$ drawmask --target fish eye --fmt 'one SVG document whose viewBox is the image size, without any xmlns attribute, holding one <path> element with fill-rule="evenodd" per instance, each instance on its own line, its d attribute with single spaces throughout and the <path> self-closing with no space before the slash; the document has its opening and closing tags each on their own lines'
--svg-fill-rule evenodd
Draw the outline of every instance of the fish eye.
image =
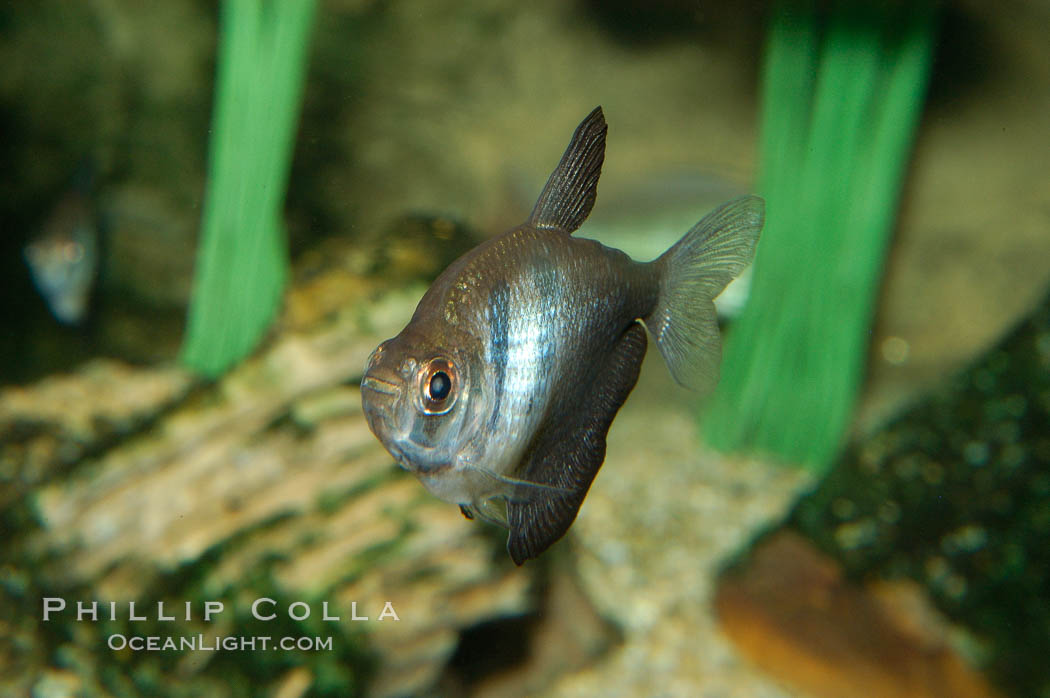
<svg viewBox="0 0 1050 698">
<path fill-rule="evenodd" d="M 435 401 L 444 401 L 448 396 L 451 391 L 451 380 L 447 373 L 443 371 L 437 371 L 432 376 L 429 385 L 430 398 Z"/>
<path fill-rule="evenodd" d="M 453 363 L 446 358 L 438 357 L 424 363 L 420 372 L 420 380 L 422 408 L 425 413 L 434 415 L 446 413 L 450 410 L 456 399 L 457 372 Z"/>
</svg>

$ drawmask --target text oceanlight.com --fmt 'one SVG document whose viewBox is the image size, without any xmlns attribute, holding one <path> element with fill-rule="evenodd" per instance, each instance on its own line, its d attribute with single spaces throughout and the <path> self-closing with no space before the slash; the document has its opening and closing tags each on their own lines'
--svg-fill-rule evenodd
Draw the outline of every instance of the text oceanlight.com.
<svg viewBox="0 0 1050 698">
<path fill-rule="evenodd" d="M 208 636 L 201 634 L 176 637 L 170 636 L 126 636 L 122 634 L 113 634 L 108 637 L 107 644 L 111 650 L 120 651 L 127 649 L 134 651 L 243 651 L 269 650 L 330 651 L 334 648 L 332 637 L 294 637 L 288 636 L 277 638 L 266 636 Z"/>
</svg>

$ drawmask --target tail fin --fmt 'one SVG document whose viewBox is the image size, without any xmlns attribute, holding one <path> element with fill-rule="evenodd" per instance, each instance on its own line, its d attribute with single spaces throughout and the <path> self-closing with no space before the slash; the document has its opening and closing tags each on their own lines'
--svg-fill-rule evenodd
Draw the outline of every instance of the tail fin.
<svg viewBox="0 0 1050 698">
<path fill-rule="evenodd" d="M 662 266 L 659 298 L 653 312 L 645 320 L 674 379 L 684 386 L 702 391 L 712 388 L 717 381 L 721 352 L 721 343 L 713 299 L 752 261 L 764 218 L 764 200 L 756 196 L 745 196 L 724 204 L 706 216 L 655 262 Z"/>
</svg>

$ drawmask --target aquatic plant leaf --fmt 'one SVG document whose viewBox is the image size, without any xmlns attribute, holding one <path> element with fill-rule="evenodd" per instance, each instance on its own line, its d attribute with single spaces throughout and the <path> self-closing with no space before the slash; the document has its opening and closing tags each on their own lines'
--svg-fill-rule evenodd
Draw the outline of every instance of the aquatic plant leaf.
<svg viewBox="0 0 1050 698">
<path fill-rule="evenodd" d="M 216 377 L 253 349 L 275 315 L 289 271 L 281 213 L 287 182 L 315 5 L 314 0 L 228 0 L 223 2 L 213 121 L 201 237 L 181 362 L 208 376 Z"/>
<path fill-rule="evenodd" d="M 749 303 L 727 337 L 721 382 L 703 422 L 706 439 L 723 450 L 746 449 L 764 452 L 785 461 L 823 470 L 832 462 L 842 443 L 860 384 L 878 284 L 897 209 L 900 188 L 922 106 L 932 58 L 933 10 L 928 4 L 897 6 L 839 1 L 822 17 L 814 2 L 785 0 L 775 7 L 770 22 L 764 68 L 760 191 L 768 201 L 766 225 L 756 258 Z"/>
</svg>

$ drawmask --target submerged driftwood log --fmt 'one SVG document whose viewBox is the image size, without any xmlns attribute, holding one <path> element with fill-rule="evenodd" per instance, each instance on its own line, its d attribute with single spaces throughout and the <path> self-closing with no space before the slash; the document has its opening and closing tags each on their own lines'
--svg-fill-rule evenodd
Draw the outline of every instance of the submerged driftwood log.
<svg viewBox="0 0 1050 698">
<path fill-rule="evenodd" d="M 503 531 L 463 519 L 457 509 L 433 498 L 412 478 L 396 469 L 363 423 L 356 384 L 368 351 L 401 328 L 424 285 L 405 283 L 441 270 L 458 251 L 448 226 L 424 226 L 384 239 L 382 252 L 327 247 L 305 258 L 280 326 L 263 349 L 217 384 L 202 384 L 175 368 L 135 368 L 99 360 L 72 374 L 0 392 L 0 462 L 8 539 L 0 551 L 0 692 L 221 695 L 273 694 L 470 695 L 625 695 L 662 690 L 682 695 L 708 690 L 730 694 L 781 695 L 739 660 L 718 632 L 708 605 L 715 570 L 754 530 L 781 512 L 806 480 L 796 472 L 710 453 L 698 443 L 690 393 L 674 386 L 658 355 L 649 358 L 641 380 L 611 431 L 607 461 L 570 536 L 540 559 L 516 569 L 503 550 Z M 331 637 L 331 649 L 311 652 L 134 652 L 106 647 L 110 635 L 191 636 L 200 633 L 210 640 L 224 636 Z M 120 601 L 117 621 L 72 622 L 76 600 Z M 68 598 L 70 608 L 59 622 L 41 622 L 42 598 Z M 274 598 L 278 619 L 260 623 L 249 614 L 257 598 Z M 163 600 L 166 614 L 182 615 L 185 601 L 193 602 L 191 621 L 160 622 L 155 611 Z M 201 604 L 212 599 L 226 602 L 226 612 L 204 623 Z M 297 622 L 285 612 L 295 600 L 309 603 L 312 616 Z M 377 619 L 388 600 L 401 620 Z M 148 621 L 127 621 L 130 600 Z M 323 621 L 324 601 L 341 622 Z M 352 622 L 353 601 L 368 621 Z"/>
<path fill-rule="evenodd" d="M 111 360 L 96 360 L 73 373 L 0 393 L 2 503 L 8 528 L 4 549 L 3 648 L 0 655 L 0 692 L 137 692 L 164 684 L 190 691 L 238 692 L 262 679 L 281 695 L 368 687 L 373 695 L 411 694 L 433 685 L 456 647 L 459 631 L 478 622 L 530 610 L 533 571 L 516 569 L 501 555 L 489 528 L 466 522 L 457 509 L 430 497 L 413 478 L 397 470 L 363 421 L 356 382 L 371 349 L 403 326 L 423 286 L 393 289 L 341 267 L 311 274 L 291 293 L 282 325 L 265 347 L 219 382 L 205 386 L 175 367 L 133 368 Z M 108 635 L 277 634 L 277 629 L 249 617 L 253 598 L 274 598 L 283 633 L 335 636 L 334 652 L 278 653 L 273 659 L 202 652 L 133 654 L 106 649 Z M 153 621 L 127 621 L 126 609 L 110 624 L 73 620 L 75 600 L 117 602 L 121 610 L 134 599 Z M 70 609 L 57 621 L 40 621 L 44 596 L 66 598 Z M 294 600 L 310 603 L 312 616 L 301 624 L 288 618 L 284 608 Z M 201 618 L 204 601 L 222 600 L 228 610 L 205 624 Z M 178 609 L 176 623 L 156 622 L 157 601 Z M 342 622 L 322 622 L 322 599 Z M 400 620 L 377 618 L 389 602 Z M 182 620 L 184 602 L 193 602 L 193 620 Z M 370 621 L 350 621 L 353 610 Z"/>
</svg>

